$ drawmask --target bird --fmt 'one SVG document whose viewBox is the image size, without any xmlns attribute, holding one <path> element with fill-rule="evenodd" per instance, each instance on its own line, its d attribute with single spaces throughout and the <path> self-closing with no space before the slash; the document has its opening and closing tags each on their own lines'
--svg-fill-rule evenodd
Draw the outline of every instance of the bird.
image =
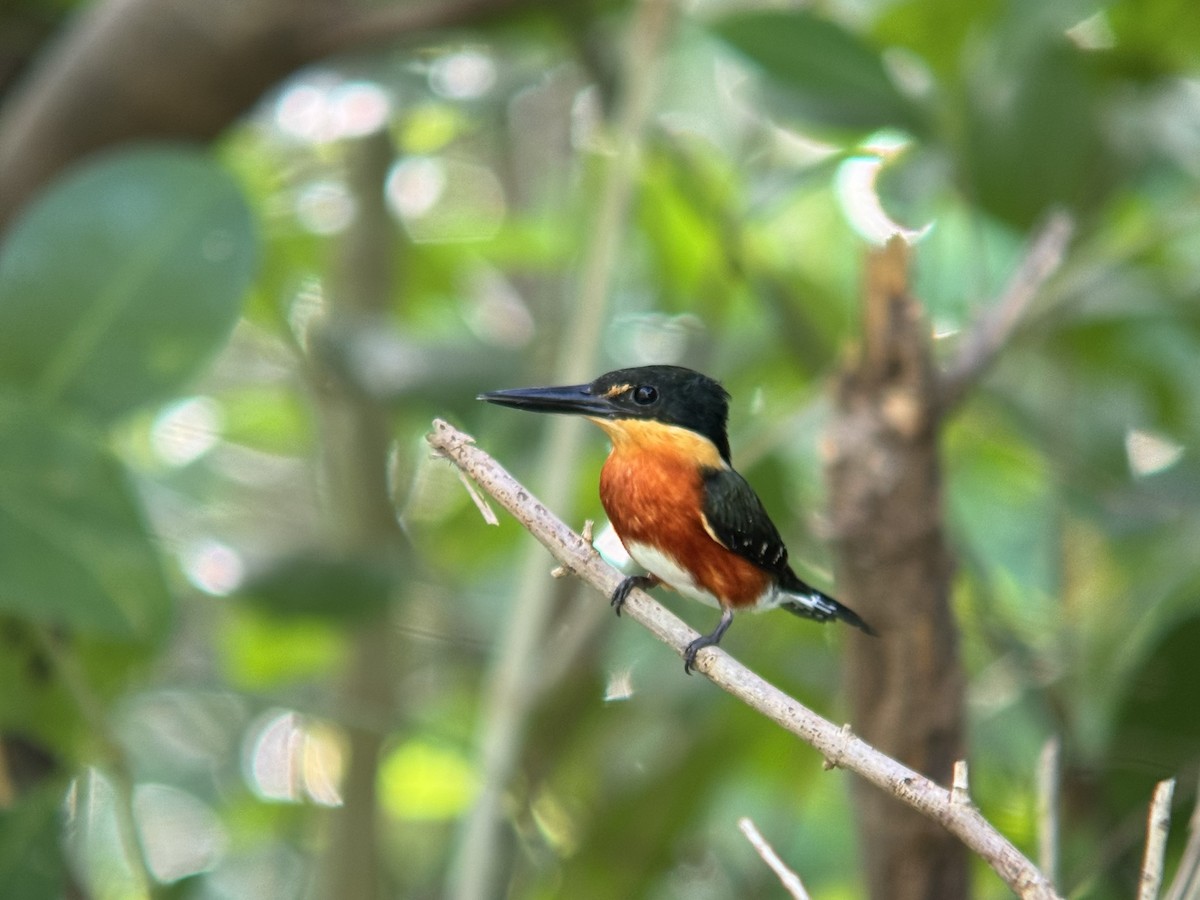
<svg viewBox="0 0 1200 900">
<path fill-rule="evenodd" d="M 477 395 L 479 400 L 520 410 L 583 416 L 604 430 L 613 446 L 600 472 L 599 496 L 613 529 L 633 561 L 647 573 L 625 577 L 610 598 L 618 616 L 631 590 L 662 585 L 683 596 L 720 609 L 721 619 L 712 631 L 692 641 L 684 651 L 684 670 L 691 675 L 699 650 L 718 644 L 732 623 L 735 612 L 781 608 L 796 615 L 821 622 L 838 619 L 871 635 L 876 633 L 859 614 L 797 576 L 788 561 L 788 550 L 757 493 L 732 466 L 727 424 L 730 396 L 719 382 L 692 369 L 671 365 L 650 365 L 609 371 L 587 384 L 499 390 Z"/>
</svg>

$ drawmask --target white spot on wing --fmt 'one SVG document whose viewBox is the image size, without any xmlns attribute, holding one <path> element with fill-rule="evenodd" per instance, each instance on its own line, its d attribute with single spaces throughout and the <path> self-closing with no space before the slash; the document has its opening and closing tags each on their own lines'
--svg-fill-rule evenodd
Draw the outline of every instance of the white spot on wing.
<svg viewBox="0 0 1200 900">
<path fill-rule="evenodd" d="M 785 593 L 779 599 L 790 601 L 823 617 L 835 616 L 837 610 L 836 606 L 820 595 L 815 593 Z"/>
</svg>

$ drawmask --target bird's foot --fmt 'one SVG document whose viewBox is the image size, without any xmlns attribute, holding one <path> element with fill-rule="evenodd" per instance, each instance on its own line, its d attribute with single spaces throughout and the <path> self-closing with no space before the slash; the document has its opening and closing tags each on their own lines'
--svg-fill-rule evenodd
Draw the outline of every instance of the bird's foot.
<svg viewBox="0 0 1200 900">
<path fill-rule="evenodd" d="M 717 641 L 711 639 L 711 636 L 703 636 L 691 642 L 685 649 L 683 654 L 684 660 L 684 668 L 685 674 L 690 675 L 694 669 L 696 657 L 699 651 L 705 647 L 712 646 L 716 646 Z"/>
<path fill-rule="evenodd" d="M 618 586 L 613 593 L 610 603 L 619 617 L 622 608 L 629 594 L 635 588 L 648 589 L 660 584 L 659 579 L 652 575 L 627 576 Z"/>
<path fill-rule="evenodd" d="M 733 614 L 730 609 L 724 608 L 719 622 L 716 628 L 709 634 L 699 637 L 688 644 L 683 653 L 685 674 L 690 675 L 695 667 L 696 656 L 700 650 L 706 647 L 717 645 L 732 622 Z"/>
</svg>

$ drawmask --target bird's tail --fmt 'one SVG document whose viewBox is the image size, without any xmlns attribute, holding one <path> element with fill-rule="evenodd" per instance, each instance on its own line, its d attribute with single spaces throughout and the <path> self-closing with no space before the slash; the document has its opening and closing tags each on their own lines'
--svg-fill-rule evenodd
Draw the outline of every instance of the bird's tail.
<svg viewBox="0 0 1200 900">
<path fill-rule="evenodd" d="M 781 607 L 798 616 L 824 622 L 834 619 L 839 619 L 873 636 L 878 634 L 865 620 L 848 607 L 826 594 L 795 577 L 793 582 L 784 585 L 784 598 Z"/>
</svg>

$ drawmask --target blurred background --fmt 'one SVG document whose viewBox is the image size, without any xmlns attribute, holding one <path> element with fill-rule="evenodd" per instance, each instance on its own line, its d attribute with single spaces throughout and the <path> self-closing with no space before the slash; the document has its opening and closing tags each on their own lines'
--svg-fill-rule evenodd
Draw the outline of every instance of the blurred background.
<svg viewBox="0 0 1200 900">
<path fill-rule="evenodd" d="M 940 434 L 974 801 L 1028 855 L 1036 852 L 1035 766 L 1047 739 L 1061 742 L 1059 890 L 1085 898 L 1133 897 L 1153 782 L 1179 776 L 1167 874 L 1181 854 L 1200 769 L 1200 128 L 1200 16 L 1183 0 L 755 3 L 748 0 L 465 0 L 428 4 L 263 0 L 11 0 L 0 11 L 0 895 L 13 898 L 780 897 L 783 889 L 735 827 L 748 815 L 821 900 L 866 896 L 847 774 L 823 771 L 821 756 L 681 668 L 678 657 L 572 579 L 551 580 L 552 559 L 507 515 L 489 527 L 448 463 L 433 458 L 423 438 L 436 415 L 464 428 L 576 529 L 590 518 L 607 541 L 595 483 L 607 447 L 598 431 L 477 404 L 481 390 L 585 380 L 616 366 L 680 362 L 721 379 L 732 393 L 733 460 L 763 496 L 805 578 L 835 588 L 821 453 L 835 375 L 860 336 L 864 253 L 899 231 L 913 243 L 913 284 L 942 359 L 999 294 L 1049 210 L 1067 210 L 1076 225 L 1070 252 L 987 376 L 966 398 Z M 722 646 L 834 722 L 847 720 L 839 659 L 844 633 L 777 614 L 740 619 Z M 974 896 L 1010 896 L 994 874 L 975 861 Z M 713 612 L 663 598 L 703 631 Z"/>
</svg>

